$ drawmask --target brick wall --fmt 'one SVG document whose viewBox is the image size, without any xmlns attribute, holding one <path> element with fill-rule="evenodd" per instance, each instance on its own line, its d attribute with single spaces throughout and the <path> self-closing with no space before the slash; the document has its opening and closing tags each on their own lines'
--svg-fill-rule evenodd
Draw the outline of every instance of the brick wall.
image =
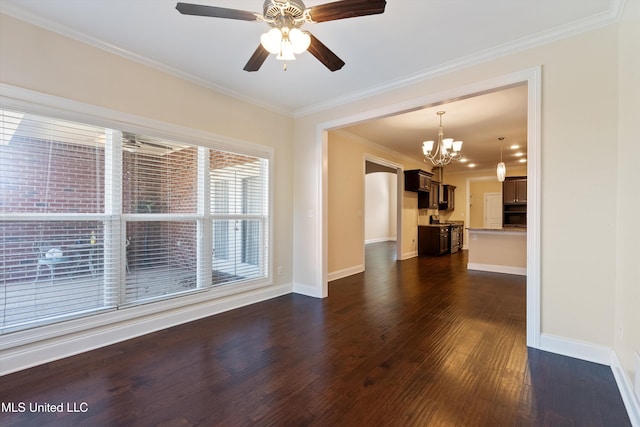
<svg viewBox="0 0 640 427">
<path fill-rule="evenodd" d="M 9 145 L 0 145 L 0 213 L 104 213 L 104 148 L 87 145 L 78 145 L 24 138 L 14 138 Z M 161 156 L 151 156 L 127 151 L 123 151 L 123 213 L 197 213 L 197 148 L 188 148 Z M 33 246 L 39 244 L 71 245 L 75 243 L 89 241 L 92 229 L 101 243 L 103 229 L 102 224 L 94 221 L 22 221 L 18 222 L 0 222 L 0 282 L 24 280 L 33 275 L 39 255 Z M 129 222 L 127 228 L 129 267 L 134 268 L 147 265 L 150 261 L 172 267 L 195 269 L 197 243 L 195 222 Z M 212 150 L 210 156 L 210 169 L 217 169 L 256 161 L 252 157 Z"/>
<path fill-rule="evenodd" d="M 104 211 L 104 148 L 85 146 L 22 138 L 14 138 L 9 145 L 0 145 L 0 212 L 9 213 L 98 213 Z"/>
</svg>

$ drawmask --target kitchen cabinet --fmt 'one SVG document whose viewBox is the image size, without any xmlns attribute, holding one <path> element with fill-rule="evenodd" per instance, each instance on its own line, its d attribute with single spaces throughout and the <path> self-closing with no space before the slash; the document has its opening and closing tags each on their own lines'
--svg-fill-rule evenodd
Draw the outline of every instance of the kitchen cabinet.
<svg viewBox="0 0 640 427">
<path fill-rule="evenodd" d="M 503 183 L 503 227 L 527 227 L 527 177 L 507 177 Z"/>
<path fill-rule="evenodd" d="M 405 178 L 405 191 L 420 192 L 430 192 L 432 183 L 431 178 L 433 175 L 429 172 L 417 169 L 415 170 L 408 170 L 404 172 Z"/>
<path fill-rule="evenodd" d="M 455 210 L 455 192 L 456 186 L 450 185 L 442 185 L 442 189 L 443 193 L 441 202 L 439 204 L 439 210 L 450 211 Z"/>
<path fill-rule="evenodd" d="M 527 204 L 527 177 L 507 177 L 503 183 L 503 200 L 504 204 Z"/>
<path fill-rule="evenodd" d="M 443 255 L 449 253 L 450 249 L 450 226 L 446 224 L 439 225 L 419 226 L 418 229 L 418 254 L 424 256 L 424 255 L 435 256 Z"/>
</svg>

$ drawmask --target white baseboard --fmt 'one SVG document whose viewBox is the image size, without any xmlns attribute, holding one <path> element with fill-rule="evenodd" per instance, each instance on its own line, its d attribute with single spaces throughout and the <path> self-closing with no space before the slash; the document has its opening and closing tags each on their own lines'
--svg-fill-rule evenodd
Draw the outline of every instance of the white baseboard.
<svg viewBox="0 0 640 427">
<path fill-rule="evenodd" d="M 331 281 L 339 279 L 363 272 L 365 270 L 365 266 L 361 264 L 362 265 L 358 265 L 337 271 L 329 272 L 327 277 L 328 281 Z"/>
<path fill-rule="evenodd" d="M 365 244 L 375 243 L 391 241 L 396 241 L 396 237 L 391 236 L 389 237 L 384 237 L 380 238 L 370 239 L 365 240 Z"/>
<path fill-rule="evenodd" d="M 397 259 L 401 260 L 404 260 L 416 257 L 418 256 L 418 252 L 416 251 L 412 251 L 410 252 L 406 252 L 401 254 L 401 256 Z"/>
<path fill-rule="evenodd" d="M 323 298 L 326 296 L 322 294 L 322 290 L 312 286 L 297 283 L 293 283 L 293 292 L 297 294 L 308 296 L 316 298 Z"/>
<path fill-rule="evenodd" d="M 640 427 L 640 402 L 634 392 L 634 389 L 629 378 L 626 373 L 615 351 L 612 351 L 611 362 L 611 368 L 626 409 L 631 422 L 632 426 L 636 427 Z"/>
<path fill-rule="evenodd" d="M 210 316 L 291 293 L 292 289 L 292 284 L 284 284 L 256 289 L 248 292 L 234 295 L 177 308 L 167 311 L 153 313 L 143 316 L 106 324 L 98 324 L 94 327 L 89 327 L 50 339 L 27 343 L 9 348 L 0 351 L 0 376 L 92 350 L 141 336 L 146 334 Z"/>
<path fill-rule="evenodd" d="M 526 276 L 527 272 L 526 267 L 518 267 L 498 265 L 485 264 L 475 263 L 467 263 L 467 270 L 474 270 L 490 272 L 509 274 Z"/>
<path fill-rule="evenodd" d="M 575 358 L 605 365 L 611 368 L 618 388 L 620 392 L 632 426 L 636 427 L 640 427 L 640 403 L 634 392 L 631 381 L 626 374 L 615 351 L 609 347 L 597 345 L 546 334 L 542 334 L 540 338 L 540 345 L 539 349 Z"/>
<path fill-rule="evenodd" d="M 608 347 L 566 338 L 545 334 L 541 334 L 540 339 L 540 345 L 539 349 L 562 355 L 605 365 L 610 366 L 611 360 L 612 349 Z"/>
</svg>

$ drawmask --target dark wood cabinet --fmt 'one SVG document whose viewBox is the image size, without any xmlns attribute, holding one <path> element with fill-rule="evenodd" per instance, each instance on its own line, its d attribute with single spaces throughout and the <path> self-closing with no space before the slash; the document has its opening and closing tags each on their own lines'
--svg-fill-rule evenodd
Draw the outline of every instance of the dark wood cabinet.
<svg viewBox="0 0 640 427">
<path fill-rule="evenodd" d="M 405 178 L 405 191 L 420 192 L 429 192 L 431 188 L 431 180 L 432 174 L 429 172 L 417 169 L 418 170 L 408 170 L 404 172 Z"/>
<path fill-rule="evenodd" d="M 433 173 L 421 170 L 408 170 L 404 172 L 405 176 L 405 191 L 418 192 L 418 209 L 438 209 L 438 201 L 439 195 L 438 191 L 439 183 L 432 180 Z"/>
<path fill-rule="evenodd" d="M 503 227 L 527 227 L 527 177 L 520 177 L 507 177 L 503 183 Z"/>
<path fill-rule="evenodd" d="M 503 183 L 503 200 L 504 204 L 527 204 L 527 177 L 507 177 Z"/>
<path fill-rule="evenodd" d="M 439 210 L 450 211 L 455 209 L 455 192 L 456 186 L 450 185 L 442 185 L 442 189 L 443 193 L 442 195 L 442 199 L 439 204 Z"/>
<path fill-rule="evenodd" d="M 449 253 L 450 249 L 450 229 L 449 225 L 433 225 L 429 226 L 418 226 L 418 251 L 419 255 L 437 256 Z"/>
</svg>

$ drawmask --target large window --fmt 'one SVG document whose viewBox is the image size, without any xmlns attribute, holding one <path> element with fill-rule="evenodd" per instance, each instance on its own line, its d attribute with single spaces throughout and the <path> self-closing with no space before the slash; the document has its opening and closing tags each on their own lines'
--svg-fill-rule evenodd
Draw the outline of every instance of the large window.
<svg viewBox="0 0 640 427">
<path fill-rule="evenodd" d="M 269 161 L 266 157 L 223 151 L 111 129 L 85 125 L 16 111 L 0 110 L 0 332 L 5 333 L 104 311 L 255 281 L 268 278 L 269 202 Z"/>
</svg>

